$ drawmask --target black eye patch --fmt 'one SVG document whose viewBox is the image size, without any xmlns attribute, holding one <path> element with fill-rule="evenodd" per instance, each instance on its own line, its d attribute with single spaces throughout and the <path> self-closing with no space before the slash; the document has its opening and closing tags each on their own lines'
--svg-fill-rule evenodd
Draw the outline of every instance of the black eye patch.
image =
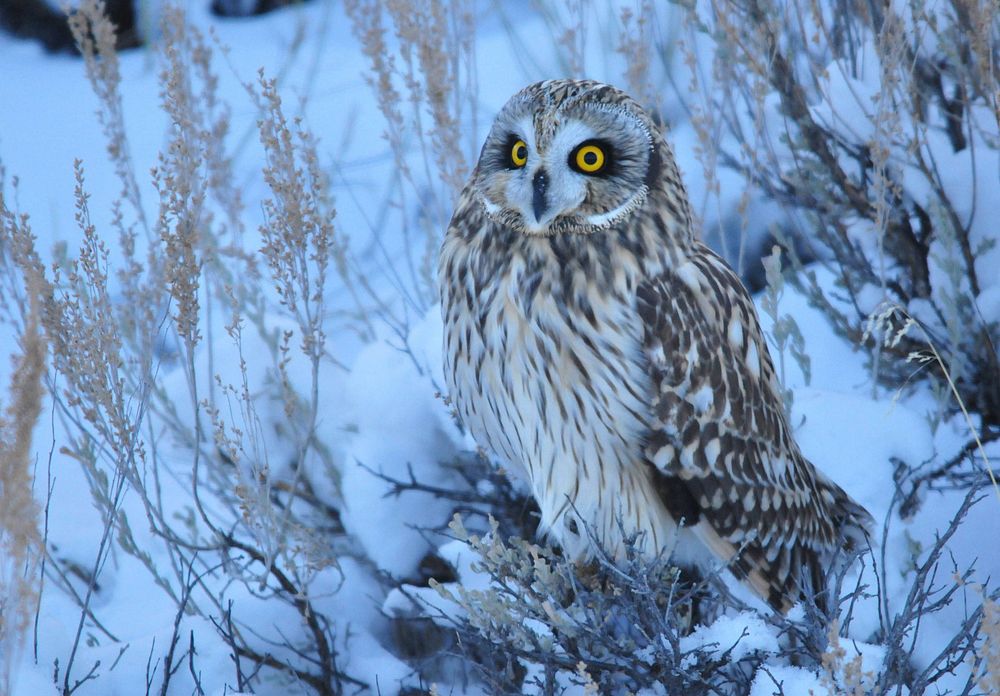
<svg viewBox="0 0 1000 696">
<path fill-rule="evenodd" d="M 527 162 L 528 150 L 525 140 L 514 132 L 507 136 L 501 149 L 495 153 L 496 163 L 501 167 L 512 170 L 523 168 Z"/>
</svg>

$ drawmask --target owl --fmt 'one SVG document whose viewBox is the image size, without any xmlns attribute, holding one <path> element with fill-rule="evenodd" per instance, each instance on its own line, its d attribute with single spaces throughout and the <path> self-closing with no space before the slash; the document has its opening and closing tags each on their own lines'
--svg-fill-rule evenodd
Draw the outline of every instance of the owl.
<svg viewBox="0 0 1000 696">
<path fill-rule="evenodd" d="M 584 562 L 599 548 L 619 559 L 632 542 L 647 556 L 669 553 L 674 564 L 704 569 L 723 564 L 775 610 L 786 611 L 805 594 L 823 596 L 829 564 L 840 548 L 855 546 L 867 538 L 871 515 L 801 455 L 785 416 L 776 375 L 750 296 L 729 266 L 696 238 L 689 203 L 671 148 L 649 113 L 621 90 L 594 81 L 552 80 L 530 85 L 512 97 L 496 118 L 449 225 L 439 257 L 446 383 L 457 414 L 477 442 L 523 475 L 541 511 L 541 529 L 572 558 Z"/>
</svg>

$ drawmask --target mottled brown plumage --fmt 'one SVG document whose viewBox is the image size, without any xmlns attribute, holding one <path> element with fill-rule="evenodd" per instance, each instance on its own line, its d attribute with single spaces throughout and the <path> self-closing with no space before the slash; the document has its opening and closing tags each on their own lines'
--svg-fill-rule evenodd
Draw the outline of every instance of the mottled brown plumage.
<svg viewBox="0 0 1000 696">
<path fill-rule="evenodd" d="M 543 528 L 575 559 L 592 555 L 594 539 L 616 555 L 623 554 L 624 535 L 637 531 L 646 554 L 670 552 L 679 563 L 704 565 L 720 559 L 772 606 L 786 611 L 804 591 L 822 591 L 825 565 L 840 546 L 864 538 L 870 515 L 801 455 L 786 421 L 774 369 L 751 301 L 738 278 L 718 256 L 695 239 L 687 197 L 669 145 L 644 110 L 620 90 L 596 82 L 561 80 L 535 84 L 515 95 L 499 114 L 451 222 L 440 256 L 446 380 L 459 416 L 478 442 L 524 473 L 541 508 Z"/>
</svg>

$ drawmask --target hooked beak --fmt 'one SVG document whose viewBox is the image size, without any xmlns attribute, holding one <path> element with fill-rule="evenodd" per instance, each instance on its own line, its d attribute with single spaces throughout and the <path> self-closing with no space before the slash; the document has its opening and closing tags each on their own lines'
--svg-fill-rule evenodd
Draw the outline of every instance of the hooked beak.
<svg viewBox="0 0 1000 696">
<path fill-rule="evenodd" d="M 534 176 L 532 184 L 533 186 L 533 197 L 532 201 L 533 211 L 536 222 L 540 222 L 548 208 L 548 202 L 546 198 L 546 190 L 548 186 L 548 177 L 544 170 L 540 169 Z"/>
</svg>

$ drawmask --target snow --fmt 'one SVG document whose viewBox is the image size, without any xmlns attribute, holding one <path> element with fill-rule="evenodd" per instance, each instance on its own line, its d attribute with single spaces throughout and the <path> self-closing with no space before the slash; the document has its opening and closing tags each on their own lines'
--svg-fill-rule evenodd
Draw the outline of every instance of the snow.
<svg viewBox="0 0 1000 696">
<path fill-rule="evenodd" d="M 799 694 L 811 696 L 832 696 L 831 692 L 823 686 L 816 674 L 804 668 L 792 666 L 772 666 L 758 670 L 754 678 L 749 696 L 780 696 L 784 694 Z"/>
<path fill-rule="evenodd" d="M 776 653 L 779 648 L 779 636 L 776 628 L 767 624 L 756 614 L 743 612 L 733 615 L 722 615 L 709 626 L 699 625 L 688 635 L 682 638 L 680 643 L 681 649 L 685 652 L 700 648 L 717 658 L 727 653 L 732 660 L 737 661 L 755 652 L 768 653 Z"/>
<path fill-rule="evenodd" d="M 360 355 L 351 372 L 346 389 L 346 421 L 358 434 L 346 448 L 342 485 L 345 502 L 343 519 L 348 530 L 360 541 L 368 555 L 379 567 L 397 577 L 412 575 L 421 559 L 431 548 L 424 530 L 442 528 L 450 519 L 451 503 L 428 493 L 409 491 L 388 499 L 392 486 L 373 477 L 372 470 L 400 481 L 409 481 L 411 472 L 423 484 L 447 488 L 459 485 L 439 464 L 453 458 L 458 452 L 455 443 L 457 430 L 443 401 L 434 395 L 442 382 L 440 352 L 441 322 L 439 312 L 433 311 L 415 327 L 410 337 L 412 353 L 407 353 L 385 341 L 377 341 Z M 386 503 L 391 504 L 392 516 L 386 516 Z"/>
<path fill-rule="evenodd" d="M 331 318 L 328 331 L 331 353 L 350 370 L 325 366 L 316 438 L 327 445 L 338 476 L 314 475 L 317 495 L 339 508 L 351 546 L 337 549 L 337 565 L 314 571 L 315 607 L 337 627 L 335 643 L 340 669 L 391 694 L 421 681 L 393 644 L 390 619 L 427 611 L 442 627 L 461 613 L 434 590 L 411 583 L 424 556 L 433 551 L 454 567 L 464 588 L 486 591 L 490 579 L 472 568 L 475 557 L 466 544 L 442 534 L 454 505 L 430 492 L 398 492 L 377 475 L 444 488 L 456 484 L 456 473 L 443 465 L 470 448 L 442 397 L 440 309 L 430 301 L 413 306 L 392 296 L 407 320 L 402 334 L 379 317 L 363 340 Z M 228 56 L 216 55 L 221 98 L 233 106 L 230 140 L 239 187 L 247 203 L 244 223 L 252 236 L 266 192 L 254 125 L 258 114 L 243 89 L 259 67 L 282 78 L 282 95 L 321 139 L 321 163 L 331 174 L 338 225 L 381 294 L 399 290 L 385 266 L 410 251 L 396 231 L 399 214 L 389 201 L 394 172 L 378 109 L 364 78 L 366 63 L 340 5 L 326 0 L 229 23 L 208 15 L 206 3 L 188 3 L 191 23 L 214 32 Z M 934 457 L 949 458 L 970 439 L 961 416 L 935 422 L 941 405 L 924 386 L 895 393 L 874 385 L 865 361 L 796 290 L 787 286 L 778 310 L 795 318 L 811 360 L 810 379 L 789 354 L 784 361 L 783 384 L 793 391 L 792 422 L 796 439 L 807 457 L 872 512 L 888 566 L 883 571 L 894 610 L 903 599 L 916 562 L 962 502 L 958 492 L 929 493 L 914 518 L 900 522 L 891 509 L 894 459 L 915 466 Z M 36 45 L 0 35 L 0 151 L 8 186 L 18 176 L 17 209 L 29 213 L 44 256 L 60 241 L 73 253 L 80 237 L 73 219 L 73 160 L 84 160 L 95 225 L 109 230 L 111 202 L 119 189 L 94 112 L 98 106 L 76 58 L 45 55 Z M 81 686 L 78 694 L 135 694 L 146 684 L 148 656 L 163 657 L 177 619 L 176 604 L 156 585 L 142 561 L 117 549 L 103 567 L 92 606 L 116 641 L 87 623 L 77 659 L 78 676 L 99 660 L 98 678 Z M 48 523 L 51 554 L 62 563 L 90 571 L 103 527 L 82 468 L 57 450 L 67 437 L 65 425 L 47 409 L 36 432 L 39 500 L 51 473 L 53 496 Z M 512 28 L 486 13 L 477 40 L 480 103 L 468 142 L 477 144 L 500 104 L 526 82 L 560 74 L 545 22 L 535 17 Z M 145 199 L 155 200 L 147 173 L 164 143 L 166 117 L 159 108 L 158 63 L 151 49 L 122 55 L 123 97 L 131 151 Z M 51 578 L 46 579 L 39 615 L 37 660 L 29 643 L 15 671 L 14 695 L 55 694 L 51 675 L 56 659 L 64 669 L 80 616 L 75 600 Z M 986 239 L 1000 214 L 996 151 L 980 150 L 975 161 L 944 151 L 939 140 L 930 142 L 939 165 L 956 175 L 943 184 L 963 201 L 959 214 L 977 213 L 975 234 Z M 693 129 L 677 106 L 672 139 L 693 199 L 709 231 L 731 223 L 738 214 L 741 179 L 720 169 L 722 187 L 735 193 L 711 206 Z M 737 613 L 696 628 L 682 643 L 721 652 L 736 644 L 732 656 L 779 652 L 777 630 L 754 613 Z M 1000 577 L 1000 546 L 982 543 L 996 529 L 1000 503 L 992 494 L 976 506 L 948 548 L 960 569 L 976 559 L 979 578 Z M 184 614 L 179 636 L 194 636 L 203 689 L 210 694 L 236 694 L 230 650 L 207 619 Z M 255 626 L 300 639 L 306 628 L 297 613 L 235 581 L 228 586 L 234 609 L 254 618 Z M 196 359 L 201 393 L 210 393 L 215 373 L 225 385 L 243 379 L 232 341 L 222 329 L 230 317 L 218 316 Z M 254 402 L 263 448 L 275 474 L 288 473 L 297 453 L 283 434 L 286 421 L 282 402 L 261 398 Z M 816 672 L 771 660 L 754 677 L 750 695 L 830 693 Z M 180 469 L 162 480 L 162 496 L 180 517 L 190 510 L 188 447 L 160 431 L 162 466 Z M 865 643 L 879 627 L 879 608 L 873 600 L 860 602 L 845 646 L 849 659 L 860 650 L 865 671 L 878 671 L 885 647 Z M 856 94 L 835 117 L 858 126 L 876 75 L 832 72 L 829 95 Z M 966 610 L 961 602 L 927 618 L 917 639 L 917 660 L 931 659 Z M 139 548 L 150 549 L 155 567 L 170 568 L 169 559 L 135 496 L 126 495 L 122 508 Z M 988 318 L 1000 321 L 1000 247 L 981 259 L 979 309 Z M 184 421 L 193 417 L 184 370 L 165 359 L 157 381 Z M 593 40 L 586 56 L 594 77 L 619 82 L 621 63 Z M 246 330 L 243 355 L 269 366 L 277 359 L 268 337 Z M 773 205 L 753 199 L 743 215 L 759 231 L 778 219 Z M 295 356 L 288 372 L 301 393 L 309 382 L 309 365 Z M 191 693 L 195 682 L 185 668 L 176 675 L 170 693 Z M 264 373 L 252 370 L 246 376 L 252 394 L 269 394 Z M 328 293 L 335 311 L 349 306 L 347 289 L 338 285 Z M 819 266 L 809 268 L 822 288 L 834 291 L 832 273 Z M 17 349 L 6 325 L 0 325 L 0 356 Z M 439 685 L 439 693 L 477 693 L 478 685 Z M 286 684 L 265 681 L 255 693 L 287 694 Z M 274 330 L 297 328 L 276 313 L 263 319 Z M 0 359 L 0 394 L 5 395 L 11 366 Z M 875 308 L 880 290 L 866 289 L 866 308 Z M 923 190 L 909 171 L 907 183 L 917 195 Z M 567 693 L 584 693 L 566 678 Z M 874 586 L 869 567 L 861 578 Z M 77 592 L 87 586 L 71 576 Z"/>
</svg>

